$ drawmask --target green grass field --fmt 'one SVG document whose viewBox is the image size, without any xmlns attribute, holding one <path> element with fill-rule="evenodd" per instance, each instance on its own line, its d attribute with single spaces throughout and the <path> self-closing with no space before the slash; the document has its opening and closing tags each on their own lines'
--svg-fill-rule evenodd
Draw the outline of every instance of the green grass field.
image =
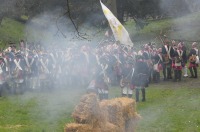
<svg viewBox="0 0 200 132">
<path fill-rule="evenodd" d="M 200 131 L 200 102 L 199 104 L 200 96 L 200 83 L 199 79 L 191 79 L 187 78 L 180 82 L 162 82 L 158 84 L 151 84 L 146 90 L 147 102 L 137 102 L 136 107 L 138 112 L 142 117 L 138 124 L 137 129 L 138 132 L 164 132 L 162 131 L 171 132 L 196 132 Z M 46 92 L 27 92 L 22 95 L 9 95 L 5 97 L 0 97 L 0 131 L 5 132 L 58 132 L 63 131 L 65 124 L 73 121 L 71 114 L 74 108 L 78 103 L 81 96 L 85 93 L 84 89 L 69 89 L 65 90 L 61 90 Z M 114 87 L 110 89 L 110 98 L 120 97 L 120 87 Z"/>
<path fill-rule="evenodd" d="M 146 89 L 147 93 L 147 101 L 145 102 L 141 102 L 137 103 L 137 110 L 138 112 L 142 117 L 138 125 L 137 131 L 140 132 L 176 132 L 195 132 L 200 131 L 200 110 L 199 112 L 200 104 L 200 87 L 199 85 L 200 83 L 198 79 L 196 80 L 188 79 L 184 79 L 183 82 L 176 83 L 172 82 L 162 82 L 159 84 L 151 84 L 149 85 L 151 86 Z M 118 92 L 114 91 L 116 96 L 116 93 L 119 97 L 120 96 L 119 91 L 118 89 Z"/>
<path fill-rule="evenodd" d="M 83 90 L 77 89 L 71 90 L 67 89 L 69 90 L 63 90 L 55 92 L 28 92 L 22 95 L 8 95 L 4 97 L 0 97 L 0 131 L 5 132 L 15 132 L 13 131 L 20 132 L 58 132 L 63 131 L 64 126 L 66 122 L 71 122 L 72 120 L 70 115 L 73 110 L 75 106 L 78 102 L 80 97 L 83 93 Z"/>
<path fill-rule="evenodd" d="M 9 43 L 10 42 L 18 42 L 22 39 L 24 39 L 24 25 L 18 22 L 11 19 L 5 18 L 7 19 L 4 19 L 1 26 L 0 27 L 0 43 L 1 47 L 4 47 L 4 45 Z"/>
</svg>

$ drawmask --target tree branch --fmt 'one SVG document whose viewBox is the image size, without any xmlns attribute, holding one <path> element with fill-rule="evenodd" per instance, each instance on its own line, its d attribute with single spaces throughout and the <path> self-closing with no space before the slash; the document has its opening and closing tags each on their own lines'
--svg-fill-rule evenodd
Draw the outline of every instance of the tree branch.
<svg viewBox="0 0 200 132">
<path fill-rule="evenodd" d="M 85 34 L 79 32 L 78 29 L 78 28 L 73 20 L 71 16 L 71 13 L 69 4 L 69 0 L 67 0 L 67 10 L 69 11 L 65 12 L 69 15 L 68 16 L 70 19 L 76 31 L 78 36 L 84 39 L 88 39 L 87 38 L 83 36 L 85 35 L 86 37 L 86 32 Z"/>
</svg>

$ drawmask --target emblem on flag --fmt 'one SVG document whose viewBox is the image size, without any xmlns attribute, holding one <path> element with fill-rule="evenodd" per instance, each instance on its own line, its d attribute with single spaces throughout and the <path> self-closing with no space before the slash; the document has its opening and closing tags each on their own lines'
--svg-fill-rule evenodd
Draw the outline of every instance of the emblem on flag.
<svg viewBox="0 0 200 132">
<path fill-rule="evenodd" d="M 108 21 L 114 36 L 116 41 L 118 41 L 122 44 L 126 45 L 133 46 L 133 44 L 129 36 L 129 34 L 125 28 L 120 22 L 107 7 L 100 1 L 102 9 L 104 13 L 104 14 Z"/>
</svg>

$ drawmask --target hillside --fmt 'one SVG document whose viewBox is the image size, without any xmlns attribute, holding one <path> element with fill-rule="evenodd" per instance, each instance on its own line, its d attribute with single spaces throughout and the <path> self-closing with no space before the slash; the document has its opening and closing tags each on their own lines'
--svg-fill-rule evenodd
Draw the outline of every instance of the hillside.
<svg viewBox="0 0 200 132">
<path fill-rule="evenodd" d="M 150 23 L 141 30 L 137 31 L 135 27 L 135 21 L 131 20 L 125 23 L 125 26 L 129 33 L 132 39 L 136 45 L 139 44 L 149 42 L 161 43 L 159 36 L 160 35 L 166 35 L 171 39 L 179 40 L 183 40 L 187 43 L 190 43 L 190 41 L 200 41 L 199 37 L 200 35 L 200 25 L 199 27 L 200 19 L 200 12 L 197 12 L 186 16 L 174 19 L 171 18 L 159 20 L 149 20 L 146 22 Z M 3 45 L 6 43 L 11 42 L 17 42 L 21 39 L 26 39 L 27 36 L 25 32 L 25 25 L 19 22 L 18 22 L 8 18 L 3 20 L 2 24 L 0 27 L 0 44 Z M 46 26 L 49 24 L 44 24 L 43 20 L 41 20 L 41 25 L 39 25 L 37 29 L 34 27 L 35 32 L 34 35 L 39 33 L 38 38 L 43 39 L 43 38 L 50 39 L 47 41 L 49 41 L 53 40 L 49 38 L 53 35 L 49 35 L 48 31 L 43 32 L 42 34 L 40 30 L 43 28 L 39 28 L 43 25 L 45 25 L 44 29 L 48 27 L 49 27 L 52 32 L 51 26 L 53 25 Z M 94 31 L 98 29 L 90 29 L 86 28 L 86 33 L 91 34 L 88 32 L 96 32 Z M 96 31 L 98 35 L 94 36 L 99 38 L 98 34 L 99 35 L 102 35 L 105 30 Z M 36 39 L 36 35 L 31 37 Z M 56 30 L 54 29 L 55 33 L 52 34 L 56 35 Z M 37 20 L 37 24 L 40 23 Z M 81 30 L 83 31 L 80 31 L 84 33 L 82 28 Z M 63 37 L 62 34 L 61 37 Z M 98 32 L 103 32 L 101 33 Z"/>
<path fill-rule="evenodd" d="M 15 21 L 11 19 L 4 19 L 1 26 L 0 27 L 0 42 L 1 46 L 7 43 L 12 42 L 18 42 L 19 40 L 24 38 L 24 25 L 19 22 Z"/>
<path fill-rule="evenodd" d="M 159 35 L 166 35 L 171 39 L 178 40 L 182 40 L 186 42 L 186 43 L 190 43 L 190 41 L 200 41 L 199 37 L 200 35 L 200 25 L 199 27 L 200 19 L 200 12 L 198 12 L 185 16 L 179 18 L 173 19 L 172 18 L 160 20 L 149 20 L 148 22 L 149 24 L 139 31 L 136 31 L 135 24 L 132 20 L 132 22 L 128 22 L 126 23 L 126 27 L 131 35 L 133 40 L 135 43 L 139 43 L 152 41 L 157 43 L 161 43 L 160 38 L 159 40 Z"/>
</svg>

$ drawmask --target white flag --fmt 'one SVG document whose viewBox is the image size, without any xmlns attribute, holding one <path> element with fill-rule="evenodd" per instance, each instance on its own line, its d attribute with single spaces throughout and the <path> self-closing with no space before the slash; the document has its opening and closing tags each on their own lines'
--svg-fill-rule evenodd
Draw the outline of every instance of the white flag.
<svg viewBox="0 0 200 132">
<path fill-rule="evenodd" d="M 133 46 L 133 44 L 129 36 L 129 34 L 122 24 L 119 21 L 107 7 L 100 1 L 104 14 L 108 21 L 112 31 L 114 35 L 116 41 L 120 41 L 120 43 L 126 45 Z"/>
</svg>

